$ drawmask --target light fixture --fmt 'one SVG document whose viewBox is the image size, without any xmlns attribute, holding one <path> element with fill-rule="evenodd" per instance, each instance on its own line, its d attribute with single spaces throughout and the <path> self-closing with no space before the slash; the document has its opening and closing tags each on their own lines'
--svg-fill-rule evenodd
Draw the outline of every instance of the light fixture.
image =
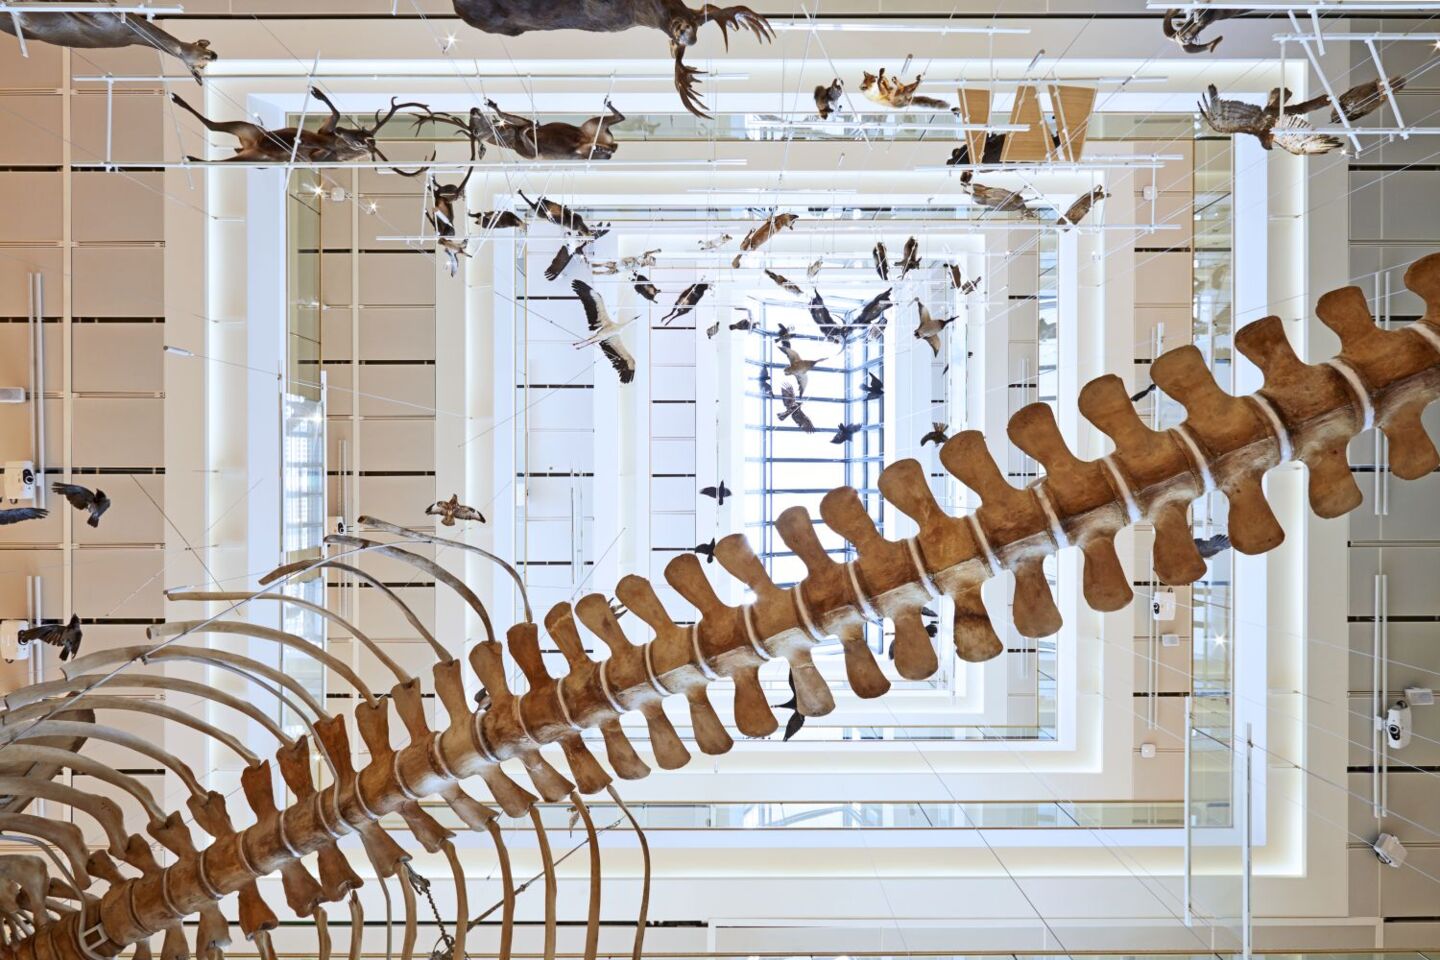
<svg viewBox="0 0 1440 960">
<path fill-rule="evenodd" d="M 167 344 L 162 347 L 164 353 L 184 358 L 193 358 L 196 356 L 192 351 L 179 347 Z"/>
</svg>

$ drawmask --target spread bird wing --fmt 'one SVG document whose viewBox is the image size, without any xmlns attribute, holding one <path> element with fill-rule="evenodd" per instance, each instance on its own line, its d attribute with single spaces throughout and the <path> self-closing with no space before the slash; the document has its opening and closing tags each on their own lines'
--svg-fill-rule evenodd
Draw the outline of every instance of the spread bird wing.
<svg viewBox="0 0 1440 960">
<path fill-rule="evenodd" d="M 62 483 L 52 483 L 52 491 L 58 495 L 63 496 L 73 508 L 80 510 L 87 510 L 94 501 L 94 496 L 88 488 L 78 485 Z"/>
<path fill-rule="evenodd" d="M 425 515 L 432 516 L 443 515 L 446 511 L 444 510 L 445 502 L 441 501 L 432 504 L 425 509 Z"/>
<path fill-rule="evenodd" d="M 600 345 L 601 351 L 610 361 L 619 375 L 620 383 L 627 384 L 634 380 L 637 365 L 635 360 L 625 347 L 619 336 L 614 336 L 602 341 Z"/>
<path fill-rule="evenodd" d="M 931 346 L 934 355 L 938 357 L 940 350 L 940 339 L 938 334 L 931 334 L 922 338 Z"/>
<path fill-rule="evenodd" d="M 1217 88 L 1212 84 L 1207 89 L 1198 104 L 1200 111 L 1212 129 L 1219 133 L 1245 133 L 1260 136 L 1268 129 L 1274 119 L 1261 107 L 1238 100 L 1221 98 Z"/>
<path fill-rule="evenodd" d="M 603 324 L 608 323 L 610 318 L 602 300 L 593 288 L 579 279 L 572 281 L 572 289 L 580 300 L 584 309 L 589 330 L 593 332 L 599 330 Z"/>
<path fill-rule="evenodd" d="M 49 514 L 46 509 L 32 507 L 0 510 L 0 526 L 9 525 L 26 521 L 45 518 Z"/>
<path fill-rule="evenodd" d="M 458 519 L 470 521 L 476 521 L 482 523 L 486 522 L 482 513 L 478 510 L 472 507 L 466 506 L 462 506 L 455 514 Z"/>
<path fill-rule="evenodd" d="M 1300 156 L 1325 154 L 1344 149 L 1344 142 L 1331 135 L 1314 133 L 1311 125 L 1302 117 L 1287 114 L 1276 126 L 1273 140 L 1275 145 L 1292 154 Z"/>
<path fill-rule="evenodd" d="M 552 259 L 544 274 L 545 278 L 550 281 L 556 280 L 567 267 L 572 257 L 572 253 L 567 245 L 562 245 Z"/>
</svg>

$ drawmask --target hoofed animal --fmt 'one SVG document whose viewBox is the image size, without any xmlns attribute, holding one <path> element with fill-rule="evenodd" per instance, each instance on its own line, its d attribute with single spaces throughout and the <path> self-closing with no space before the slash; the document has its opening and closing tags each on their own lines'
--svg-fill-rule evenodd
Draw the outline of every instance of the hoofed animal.
<svg viewBox="0 0 1440 960">
<path fill-rule="evenodd" d="M 58 46 L 81 49 L 108 49 L 148 45 L 183 62 L 197 83 L 202 83 L 203 69 L 218 58 L 206 39 L 189 42 L 181 41 L 144 16 L 127 16 L 121 13 L 33 12 L 11 12 L 0 16 L 0 31 L 15 35 L 23 43 L 35 40 Z"/>
</svg>

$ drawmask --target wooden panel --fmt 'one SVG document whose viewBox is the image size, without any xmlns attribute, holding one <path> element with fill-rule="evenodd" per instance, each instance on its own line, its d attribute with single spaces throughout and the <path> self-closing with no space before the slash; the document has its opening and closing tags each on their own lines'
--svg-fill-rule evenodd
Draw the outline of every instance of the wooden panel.
<svg viewBox="0 0 1440 960">
<path fill-rule="evenodd" d="M 1007 135 L 1001 158 L 1002 162 L 1043 162 L 1050 156 L 1050 136 L 1048 127 L 1040 111 L 1037 88 L 1031 85 L 1018 87 L 1010 118 L 1010 124 L 1025 124 L 1030 128 L 1022 132 L 1013 132 Z"/>
<path fill-rule="evenodd" d="M 989 122 L 990 102 L 990 90 L 970 88 L 957 91 L 960 115 L 963 123 L 972 124 L 984 124 Z M 986 135 L 985 131 L 972 131 L 965 134 L 971 163 L 978 163 L 983 157 Z"/>
<path fill-rule="evenodd" d="M 1096 93 L 1095 88 L 1052 85 L 1049 89 L 1056 120 L 1057 132 L 1060 139 L 1059 154 L 1065 160 L 1078 161 L 1081 157 L 1088 130 L 1088 123 L 1093 110 Z"/>
</svg>

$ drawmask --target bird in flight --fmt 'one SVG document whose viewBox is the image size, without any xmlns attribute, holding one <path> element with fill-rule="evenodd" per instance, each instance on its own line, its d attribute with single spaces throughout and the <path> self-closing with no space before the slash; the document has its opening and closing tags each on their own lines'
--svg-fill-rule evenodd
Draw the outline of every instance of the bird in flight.
<svg viewBox="0 0 1440 960">
<path fill-rule="evenodd" d="M 901 271 L 900 276 L 901 281 L 911 270 L 920 268 L 919 246 L 917 238 L 911 235 L 906 242 L 903 249 L 902 259 L 897 264 Z"/>
<path fill-rule="evenodd" d="M 868 400 L 880 399 L 883 395 L 884 391 L 884 385 L 882 379 L 872 371 L 866 373 L 866 380 L 863 387 L 864 395 L 863 399 Z"/>
<path fill-rule="evenodd" d="M 668 324 L 672 321 L 691 312 L 707 293 L 710 284 L 701 282 L 690 285 L 680 294 L 671 310 L 661 321 L 662 325 Z"/>
<path fill-rule="evenodd" d="M 0 526 L 10 525 L 31 520 L 42 519 L 48 516 L 48 510 L 34 507 L 20 507 L 0 510 Z"/>
<path fill-rule="evenodd" d="M 924 435 L 919 442 L 922 447 L 927 443 L 933 442 L 937 447 L 945 443 L 948 438 L 948 424 L 940 422 L 932 422 L 932 430 Z"/>
<path fill-rule="evenodd" d="M 1194 543 L 1202 559 L 1211 559 L 1231 547 L 1231 541 L 1226 533 L 1219 533 L 1206 538 L 1194 538 Z"/>
<path fill-rule="evenodd" d="M 827 340 L 843 343 L 846 338 L 846 330 L 844 325 L 836 323 L 817 288 L 809 304 L 809 312 L 819 331 Z"/>
<path fill-rule="evenodd" d="M 718 505 L 723 505 L 726 499 L 731 496 L 733 492 L 728 488 L 722 479 L 717 486 L 707 486 L 699 491 L 701 495 L 717 500 Z"/>
<path fill-rule="evenodd" d="M 717 541 L 714 537 L 707 543 L 703 543 L 696 545 L 693 552 L 699 555 L 706 557 L 706 563 L 714 563 L 714 553 Z"/>
<path fill-rule="evenodd" d="M 935 318 L 917 297 L 914 301 L 918 309 L 919 321 L 913 335 L 918 339 L 922 339 L 929 344 L 935 356 L 940 354 L 940 335 L 944 328 L 958 317 L 954 316 L 941 320 Z"/>
<path fill-rule="evenodd" d="M 1128 398 L 1133 403 L 1138 403 L 1144 399 L 1157 389 L 1157 385 L 1153 382 Z"/>
<path fill-rule="evenodd" d="M 844 444 L 863 429 L 863 424 L 847 424 L 842 422 L 838 426 L 836 432 L 832 437 L 830 442 L 833 444 Z"/>
<path fill-rule="evenodd" d="M 851 327 L 868 327 L 868 335 L 872 340 L 884 335 L 884 315 L 894 304 L 890 297 L 893 288 L 884 291 L 865 304 L 856 316 L 847 323 Z"/>
<path fill-rule="evenodd" d="M 889 277 L 889 271 L 888 252 L 883 241 L 876 243 L 872 251 L 872 258 L 875 269 L 880 279 L 888 281 Z"/>
<path fill-rule="evenodd" d="M 809 371 L 823 361 L 819 359 L 808 360 L 801 357 L 792 347 L 782 343 L 778 347 L 786 356 L 789 362 L 783 370 L 784 374 L 794 378 L 798 386 L 798 395 L 803 397 L 807 384 Z"/>
<path fill-rule="evenodd" d="M 782 421 L 788 418 L 805 433 L 815 433 L 815 426 L 803 409 L 801 404 L 796 397 L 794 389 L 788 383 L 781 387 L 781 399 L 785 409 L 778 417 Z"/>
<path fill-rule="evenodd" d="M 586 315 L 590 336 L 573 344 L 578 348 L 597 344 L 615 369 L 622 384 L 629 383 L 634 379 L 637 365 L 634 358 L 625 347 L 620 335 L 622 329 L 637 318 L 633 317 L 618 323 L 612 321 L 602 298 L 587 284 L 579 279 L 572 281 L 572 288 L 581 301 Z"/>
<path fill-rule="evenodd" d="M 454 494 L 449 500 L 435 502 L 424 511 L 427 516 L 440 516 L 442 526 L 456 526 L 456 520 L 486 522 L 485 518 L 481 512 L 472 507 L 459 503 L 458 494 Z"/>
<path fill-rule="evenodd" d="M 111 501 L 102 490 L 92 490 L 79 485 L 57 482 L 52 484 L 52 491 L 58 495 L 63 496 L 74 509 L 88 512 L 89 516 L 86 522 L 89 526 L 98 528 L 100 519 L 111 506 Z"/>
<path fill-rule="evenodd" d="M 1333 136 L 1315 133 L 1303 114 L 1310 102 L 1286 107 L 1287 112 L 1281 117 L 1281 97 L 1288 99 L 1288 92 L 1278 88 L 1273 89 L 1265 106 L 1261 107 L 1241 100 L 1221 98 L 1217 86 L 1210 84 L 1197 105 L 1213 131 L 1224 134 L 1242 133 L 1256 137 L 1264 149 L 1269 150 L 1276 146 L 1297 156 L 1330 153 L 1344 148 L 1344 142 Z"/>
<path fill-rule="evenodd" d="M 763 271 L 775 284 L 785 290 L 786 292 L 796 296 L 803 296 L 803 292 L 799 286 L 784 276 L 767 268 Z"/>
<path fill-rule="evenodd" d="M 21 644 L 37 641 L 59 648 L 61 661 L 66 661 L 75 656 L 78 652 L 83 636 L 78 615 L 73 614 L 68 623 L 38 626 L 19 631 L 17 638 Z"/>
</svg>

